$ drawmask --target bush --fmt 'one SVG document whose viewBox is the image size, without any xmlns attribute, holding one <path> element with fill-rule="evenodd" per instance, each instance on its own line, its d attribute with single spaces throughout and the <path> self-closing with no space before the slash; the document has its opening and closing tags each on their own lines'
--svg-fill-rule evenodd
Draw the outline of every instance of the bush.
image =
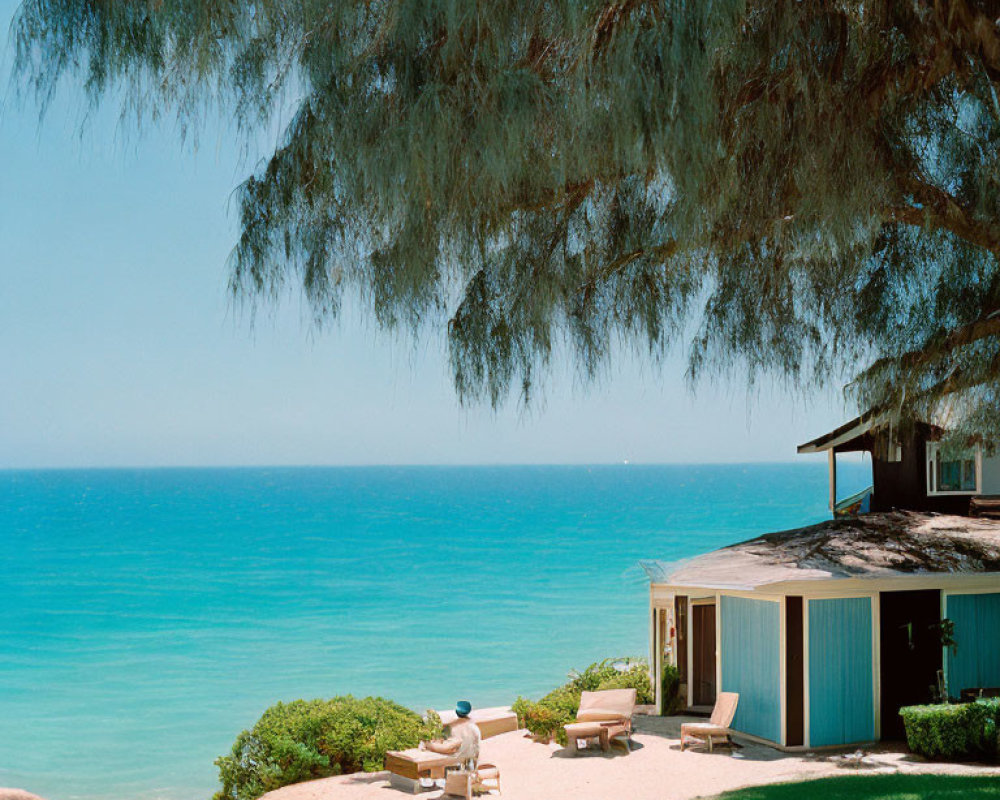
<svg viewBox="0 0 1000 800">
<path fill-rule="evenodd" d="M 563 726 L 574 719 L 578 711 L 582 692 L 634 687 L 637 691 L 637 704 L 648 704 L 655 702 L 646 662 L 641 659 L 618 659 L 606 660 L 592 664 L 582 672 L 571 672 L 569 682 L 553 690 L 536 702 L 519 697 L 512 707 L 518 716 L 519 724 L 541 739 L 555 738 L 561 744 L 567 743 Z"/>
<path fill-rule="evenodd" d="M 652 704 L 655 699 L 652 688 L 647 664 L 644 662 L 640 664 L 630 665 L 628 669 L 621 671 L 617 670 L 612 674 L 602 679 L 597 688 L 599 690 L 629 688 L 635 688 L 637 692 L 637 703 L 643 705 Z"/>
<path fill-rule="evenodd" d="M 534 735 L 543 740 L 548 740 L 554 737 L 560 739 L 562 726 L 571 720 L 575 714 L 567 714 L 562 711 L 525 698 L 519 697 L 512 707 L 518 717 L 519 725 L 527 729 Z"/>
<path fill-rule="evenodd" d="M 989 712 L 989 718 L 987 724 L 987 737 L 989 741 L 993 743 L 993 749 L 996 756 L 1000 757 L 1000 698 L 992 698 L 976 701 L 980 704 L 986 707 Z"/>
<path fill-rule="evenodd" d="M 570 682 L 554 691 L 569 690 L 575 693 L 578 708 L 579 696 L 582 691 L 594 691 L 615 688 L 637 688 L 637 704 L 651 704 L 654 700 L 647 662 L 643 659 L 629 658 L 611 658 L 590 665 L 582 673 L 570 672 Z"/>
<path fill-rule="evenodd" d="M 267 709 L 251 730 L 240 732 L 230 753 L 215 760 L 222 788 L 214 796 L 214 800 L 254 800 L 269 791 L 297 782 L 351 772 L 381 770 L 386 751 L 414 747 L 420 741 L 441 735 L 440 719 L 430 713 L 426 721 L 414 712 L 386 699 L 344 696 L 331 699 L 279 703 Z"/>
<path fill-rule="evenodd" d="M 663 668 L 661 679 L 661 704 L 660 713 L 665 716 L 677 714 L 683 706 L 680 695 L 680 671 L 675 665 L 665 664 Z"/>
<path fill-rule="evenodd" d="M 964 704 L 903 707 L 900 712 L 904 721 L 908 745 L 913 752 L 932 760 L 957 761 L 976 760 L 995 757 L 997 753 L 997 724 L 1000 702 L 992 700 Z"/>
</svg>

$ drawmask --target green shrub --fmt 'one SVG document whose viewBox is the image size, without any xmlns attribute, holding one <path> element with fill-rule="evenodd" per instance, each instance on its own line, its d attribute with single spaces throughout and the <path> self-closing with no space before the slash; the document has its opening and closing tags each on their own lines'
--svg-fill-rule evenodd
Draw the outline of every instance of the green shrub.
<svg viewBox="0 0 1000 800">
<path fill-rule="evenodd" d="M 994 760 L 1000 759 L 1000 698 L 991 698 L 976 701 L 978 704 L 986 708 L 987 718 L 985 733 L 985 737 L 988 756 L 992 756 Z"/>
<path fill-rule="evenodd" d="M 644 663 L 631 665 L 627 670 L 621 671 L 616 670 L 613 674 L 604 678 L 598 685 L 598 690 L 628 688 L 635 688 L 637 692 L 637 703 L 644 705 L 652 704 L 655 700 L 649 674 L 648 666 Z"/>
<path fill-rule="evenodd" d="M 567 683 L 553 690 L 536 702 L 519 697 L 512 707 L 518 716 L 519 724 L 541 739 L 555 738 L 561 745 L 567 743 L 563 726 L 574 719 L 578 711 L 582 692 L 622 688 L 635 688 L 637 692 L 637 704 L 648 704 L 655 702 L 646 662 L 641 659 L 608 659 L 591 665 L 582 672 L 572 672 Z"/>
<path fill-rule="evenodd" d="M 997 722 L 999 705 L 997 701 L 981 701 L 974 703 L 903 707 L 900 712 L 904 721 L 908 745 L 913 752 L 932 760 L 963 761 L 995 757 L 997 752 Z"/>
<path fill-rule="evenodd" d="M 680 695 L 680 673 L 677 667 L 667 663 L 663 668 L 661 679 L 661 704 L 660 713 L 665 716 L 677 714 L 682 708 L 682 703 Z"/>
<path fill-rule="evenodd" d="M 653 688 L 650 681 L 648 664 L 644 659 L 630 658 L 612 658 L 589 665 L 583 672 L 570 672 L 570 682 L 559 688 L 572 690 L 578 699 L 581 692 L 617 688 L 637 688 L 637 704 L 650 704 L 654 702 Z"/>
<path fill-rule="evenodd" d="M 517 714 L 520 725 L 542 740 L 548 740 L 554 737 L 558 740 L 564 735 L 561 731 L 563 725 L 572 720 L 575 714 L 568 714 L 559 709 L 546 706 L 541 703 L 519 697 L 512 707 Z"/>
<path fill-rule="evenodd" d="M 230 753 L 215 760 L 222 788 L 214 796 L 214 800 L 254 800 L 269 791 L 297 782 L 351 772 L 381 770 L 386 751 L 414 747 L 420 741 L 440 735 L 440 719 L 430 713 L 426 721 L 414 712 L 384 698 L 342 696 L 331 699 L 279 703 L 267 709 L 251 730 L 240 732 Z"/>
</svg>

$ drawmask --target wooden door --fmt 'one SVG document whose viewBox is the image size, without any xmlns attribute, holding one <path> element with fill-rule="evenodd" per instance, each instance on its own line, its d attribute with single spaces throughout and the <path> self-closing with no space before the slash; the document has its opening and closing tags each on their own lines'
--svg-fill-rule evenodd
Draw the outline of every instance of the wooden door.
<svg viewBox="0 0 1000 800">
<path fill-rule="evenodd" d="M 712 605 L 692 605 L 693 649 L 693 705 L 713 706 L 716 699 L 716 606 Z"/>
</svg>

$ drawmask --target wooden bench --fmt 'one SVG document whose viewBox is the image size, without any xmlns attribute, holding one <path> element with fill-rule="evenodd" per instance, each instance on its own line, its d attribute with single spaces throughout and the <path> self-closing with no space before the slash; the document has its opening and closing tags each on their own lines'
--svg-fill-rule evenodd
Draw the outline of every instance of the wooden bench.
<svg viewBox="0 0 1000 800">
<path fill-rule="evenodd" d="M 508 707 L 490 707 L 488 708 L 474 709 L 468 718 L 476 724 L 480 731 L 481 736 L 484 740 L 500 734 L 518 730 L 517 714 Z M 457 714 L 454 710 L 438 712 L 442 722 L 446 729 L 458 719 Z"/>
<path fill-rule="evenodd" d="M 446 768 L 460 765 L 458 760 L 453 756 L 415 748 L 402 751 L 391 751 L 387 753 L 384 762 L 386 770 L 390 772 L 390 785 L 401 790 L 413 793 L 420 791 L 420 778 L 443 778 Z M 482 739 L 517 730 L 518 726 L 516 714 L 508 707 L 493 707 L 473 710 L 469 717 L 479 728 Z M 458 719 L 456 712 L 452 710 L 438 713 L 446 730 Z"/>
<path fill-rule="evenodd" d="M 384 761 L 385 769 L 390 772 L 390 786 L 413 794 L 420 791 L 420 778 L 439 778 L 444 777 L 445 768 L 459 765 L 459 761 L 453 756 L 415 748 L 406 750 L 387 752 Z"/>
<path fill-rule="evenodd" d="M 971 516 L 1000 519 L 1000 496 L 996 495 L 982 495 L 970 498 L 970 503 L 969 512 Z"/>
<path fill-rule="evenodd" d="M 990 699 L 1000 697 L 1000 687 L 976 687 L 962 689 L 960 693 L 960 701 L 964 703 L 970 703 L 980 699 Z"/>
</svg>

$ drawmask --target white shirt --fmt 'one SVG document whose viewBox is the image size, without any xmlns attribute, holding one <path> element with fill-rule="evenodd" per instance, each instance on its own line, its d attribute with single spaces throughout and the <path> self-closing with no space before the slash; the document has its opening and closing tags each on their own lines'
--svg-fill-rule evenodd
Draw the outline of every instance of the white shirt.
<svg viewBox="0 0 1000 800">
<path fill-rule="evenodd" d="M 459 747 L 455 754 L 462 763 L 478 761 L 481 738 L 481 733 L 477 725 L 468 719 L 459 718 L 456 722 L 451 725 L 450 739 L 459 741 Z"/>
</svg>

